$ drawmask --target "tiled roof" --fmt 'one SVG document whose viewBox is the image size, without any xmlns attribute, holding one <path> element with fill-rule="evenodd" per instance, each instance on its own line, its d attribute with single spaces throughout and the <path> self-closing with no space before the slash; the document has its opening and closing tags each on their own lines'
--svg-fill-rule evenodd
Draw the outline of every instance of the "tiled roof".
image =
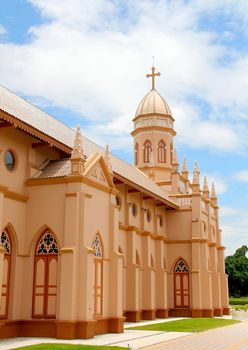
<svg viewBox="0 0 248 350">
<path fill-rule="evenodd" d="M 0 109 L 21 121 L 31 126 L 41 132 L 47 135 L 69 147 L 73 148 L 76 131 L 72 129 L 49 115 L 25 100 L 19 97 L 0 84 Z M 113 171 L 118 175 L 141 187 L 167 201 L 175 205 L 177 204 L 169 198 L 162 189 L 158 186 L 145 175 L 133 166 L 116 157 L 111 154 L 112 166 Z M 69 161 L 52 161 L 47 166 L 39 177 L 52 177 L 65 176 L 69 174 Z M 84 137 L 83 140 L 83 147 L 86 157 L 93 153 L 98 152 L 104 155 L 104 149 L 90 140 Z"/>
</svg>

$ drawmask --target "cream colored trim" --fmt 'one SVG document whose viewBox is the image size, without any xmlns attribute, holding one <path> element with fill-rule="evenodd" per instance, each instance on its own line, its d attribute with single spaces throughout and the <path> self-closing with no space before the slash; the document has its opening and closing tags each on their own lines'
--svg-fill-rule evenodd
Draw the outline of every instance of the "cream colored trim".
<svg viewBox="0 0 248 350">
<path fill-rule="evenodd" d="M 4 193 L 4 197 L 10 199 L 11 199 L 22 202 L 27 202 L 29 198 L 30 197 L 14 192 L 10 191 L 7 191 Z"/>
<path fill-rule="evenodd" d="M 74 248 L 72 247 L 63 247 L 65 248 L 61 248 L 61 254 L 72 254 L 74 252 Z"/>
<path fill-rule="evenodd" d="M 72 192 L 71 193 L 67 193 L 66 192 L 65 197 L 77 197 L 78 193 L 76 192 Z"/>
</svg>

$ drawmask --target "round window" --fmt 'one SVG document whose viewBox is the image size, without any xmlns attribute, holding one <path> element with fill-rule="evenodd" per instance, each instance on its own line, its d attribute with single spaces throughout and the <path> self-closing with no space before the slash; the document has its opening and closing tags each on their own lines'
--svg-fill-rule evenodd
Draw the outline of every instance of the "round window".
<svg viewBox="0 0 248 350">
<path fill-rule="evenodd" d="M 15 158 L 13 152 L 9 150 L 8 149 L 5 153 L 4 157 L 4 161 L 6 168 L 10 171 L 12 171 L 14 169 L 15 165 Z"/>
<path fill-rule="evenodd" d="M 137 215 L 137 207 L 135 203 L 132 203 L 132 215 L 135 216 Z"/>
<path fill-rule="evenodd" d="M 150 222 L 151 220 L 151 212 L 148 208 L 147 213 L 147 221 Z"/>
</svg>

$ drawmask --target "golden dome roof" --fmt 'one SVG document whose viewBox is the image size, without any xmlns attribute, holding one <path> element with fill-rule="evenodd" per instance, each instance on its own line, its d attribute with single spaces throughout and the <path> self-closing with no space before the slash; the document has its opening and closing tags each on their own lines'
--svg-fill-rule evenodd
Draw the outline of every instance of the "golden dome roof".
<svg viewBox="0 0 248 350">
<path fill-rule="evenodd" d="M 167 115 L 172 117 L 172 114 L 170 109 L 168 105 L 162 96 L 154 89 L 153 89 L 148 93 L 147 93 L 141 101 L 136 111 L 135 116 L 136 117 L 141 115 L 154 114 L 160 114 Z"/>
</svg>

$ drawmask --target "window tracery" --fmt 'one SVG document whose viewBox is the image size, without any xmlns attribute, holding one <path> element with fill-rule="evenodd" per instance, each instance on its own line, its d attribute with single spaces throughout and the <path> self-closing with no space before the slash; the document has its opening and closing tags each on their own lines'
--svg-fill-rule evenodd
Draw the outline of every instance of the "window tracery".
<svg viewBox="0 0 248 350">
<path fill-rule="evenodd" d="M 144 163 L 149 163 L 150 161 L 150 157 L 152 149 L 151 142 L 148 140 L 147 140 L 144 145 Z"/>
<path fill-rule="evenodd" d="M 102 257 L 102 250 L 101 241 L 99 235 L 97 234 L 92 244 L 92 247 L 95 251 L 95 256 L 98 257 Z"/>
<path fill-rule="evenodd" d="M 48 231 L 44 233 L 44 234 L 41 238 L 37 246 L 36 253 L 36 255 L 55 254 L 58 254 L 58 247 L 56 239 L 54 235 L 49 231 Z"/>
<path fill-rule="evenodd" d="M 161 141 L 158 144 L 158 162 L 163 163 L 167 162 L 166 161 L 166 145 L 164 141 L 163 140 L 159 140 Z"/>
<path fill-rule="evenodd" d="M 183 259 L 180 259 L 177 263 L 175 267 L 175 272 L 178 273 L 188 273 L 189 271 L 188 267 Z"/>
<path fill-rule="evenodd" d="M 5 254 L 11 254 L 11 248 L 10 239 L 8 234 L 6 230 L 4 230 L 1 235 L 1 244 L 5 250 Z"/>
</svg>

